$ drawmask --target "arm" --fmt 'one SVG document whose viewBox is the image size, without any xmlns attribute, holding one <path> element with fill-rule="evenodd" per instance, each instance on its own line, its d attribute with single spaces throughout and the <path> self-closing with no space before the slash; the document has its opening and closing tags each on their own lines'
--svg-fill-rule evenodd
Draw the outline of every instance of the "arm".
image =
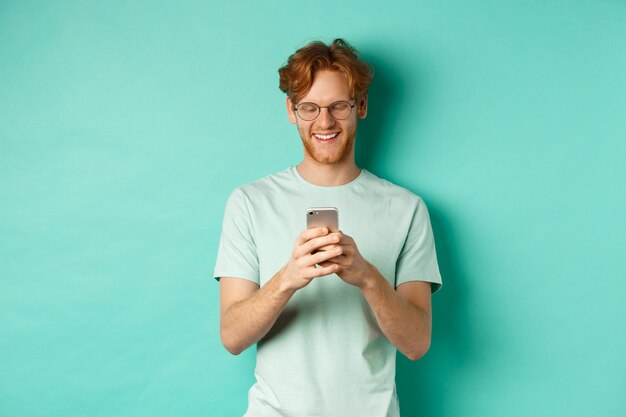
<svg viewBox="0 0 626 417">
<path fill-rule="evenodd" d="M 362 257 L 353 239 L 344 234 L 341 242 L 342 254 L 321 265 L 326 266 L 335 264 L 340 269 L 337 273 L 342 280 L 359 288 L 370 306 L 383 333 L 396 348 L 411 360 L 417 360 L 427 352 L 430 346 L 431 334 L 431 288 L 429 282 L 409 282 L 402 284 L 395 290 L 376 268 Z"/>
<path fill-rule="evenodd" d="M 415 361 L 424 356 L 430 347 L 432 315 L 431 310 L 431 283 L 414 281 L 402 284 L 395 290 L 381 274 L 372 266 L 373 271 L 366 284 L 361 288 L 362 292 L 369 304 L 383 333 L 392 344 L 409 359 Z"/>
<path fill-rule="evenodd" d="M 277 275 L 261 288 L 254 282 L 238 278 L 224 277 L 220 279 L 220 334 L 222 342 L 230 353 L 237 355 L 264 336 L 270 329 L 281 312 L 295 291 L 291 291 L 280 285 L 280 277 Z"/>
<path fill-rule="evenodd" d="M 315 265 L 324 262 L 341 252 L 337 244 L 341 238 L 338 234 L 330 233 L 324 227 L 303 231 L 296 241 L 292 256 L 287 264 L 279 271 L 262 287 L 253 282 L 238 278 L 224 277 L 220 278 L 220 334 L 222 342 L 229 352 L 236 355 L 263 337 L 271 328 L 287 303 L 296 291 L 306 286 L 315 278 L 335 273 L 338 267 L 333 265 L 317 269 Z M 316 253 L 312 253 L 321 248 L 327 249 Z"/>
</svg>

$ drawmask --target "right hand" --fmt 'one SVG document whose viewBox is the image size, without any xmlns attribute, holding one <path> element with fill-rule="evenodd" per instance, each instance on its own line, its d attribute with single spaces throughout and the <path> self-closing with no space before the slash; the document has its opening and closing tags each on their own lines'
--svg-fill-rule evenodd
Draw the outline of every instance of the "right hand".
<svg viewBox="0 0 626 417">
<path fill-rule="evenodd" d="M 334 264 L 324 267 L 316 267 L 316 265 L 321 264 L 333 258 L 342 254 L 342 247 L 338 244 L 341 240 L 341 233 L 329 233 L 328 229 L 322 227 L 304 230 L 296 240 L 291 258 L 287 264 L 280 271 L 281 280 L 288 289 L 295 291 L 300 289 L 306 286 L 315 278 L 328 275 L 335 273 L 339 269 L 338 265 Z"/>
</svg>

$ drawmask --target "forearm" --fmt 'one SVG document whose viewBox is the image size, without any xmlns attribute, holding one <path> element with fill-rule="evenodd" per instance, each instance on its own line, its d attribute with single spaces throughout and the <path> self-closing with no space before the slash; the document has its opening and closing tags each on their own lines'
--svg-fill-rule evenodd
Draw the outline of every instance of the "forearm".
<svg viewBox="0 0 626 417">
<path fill-rule="evenodd" d="M 221 338 L 224 345 L 229 352 L 236 355 L 240 353 L 263 337 L 271 328 L 287 303 L 296 291 L 286 288 L 282 283 L 281 270 L 261 288 L 249 297 L 233 304 L 221 314 Z"/>
<path fill-rule="evenodd" d="M 370 274 L 365 281 L 361 290 L 372 310 L 379 326 L 387 339 L 401 352 L 411 360 L 417 360 L 427 352 L 430 346 L 431 332 L 431 320 L 429 312 L 421 310 L 402 297 L 373 265 Z"/>
</svg>

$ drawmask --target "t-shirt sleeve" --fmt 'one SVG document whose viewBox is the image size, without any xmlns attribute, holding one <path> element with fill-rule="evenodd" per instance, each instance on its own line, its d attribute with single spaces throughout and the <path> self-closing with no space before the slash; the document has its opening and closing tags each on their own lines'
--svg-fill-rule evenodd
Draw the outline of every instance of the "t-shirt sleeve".
<svg viewBox="0 0 626 417">
<path fill-rule="evenodd" d="M 437 261 L 434 239 L 430 220 L 427 208 L 421 198 L 420 198 L 415 208 L 407 236 L 396 264 L 396 287 L 404 283 L 411 281 L 423 281 L 430 282 L 433 293 L 439 290 L 442 285 L 442 281 Z"/>
<path fill-rule="evenodd" d="M 216 263 L 213 276 L 218 280 L 222 277 L 233 277 L 246 279 L 260 284 L 259 275 L 259 264 L 253 231 L 253 227 L 250 209 L 250 201 L 243 190 L 238 188 L 234 190 L 227 202 L 225 210 Z"/>
</svg>

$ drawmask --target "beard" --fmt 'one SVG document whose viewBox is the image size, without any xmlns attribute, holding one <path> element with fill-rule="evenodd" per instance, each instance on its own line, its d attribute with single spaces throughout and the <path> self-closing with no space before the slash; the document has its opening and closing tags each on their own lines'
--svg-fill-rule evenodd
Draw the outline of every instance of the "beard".
<svg viewBox="0 0 626 417">
<path fill-rule="evenodd" d="M 353 152 L 355 139 L 355 135 L 342 131 L 340 135 L 346 135 L 348 136 L 333 153 L 325 152 L 321 152 L 319 145 L 315 143 L 313 139 L 300 132 L 300 135 L 304 148 L 305 155 L 308 155 L 311 159 L 320 164 L 335 164 L 344 162 L 350 158 Z"/>
</svg>

